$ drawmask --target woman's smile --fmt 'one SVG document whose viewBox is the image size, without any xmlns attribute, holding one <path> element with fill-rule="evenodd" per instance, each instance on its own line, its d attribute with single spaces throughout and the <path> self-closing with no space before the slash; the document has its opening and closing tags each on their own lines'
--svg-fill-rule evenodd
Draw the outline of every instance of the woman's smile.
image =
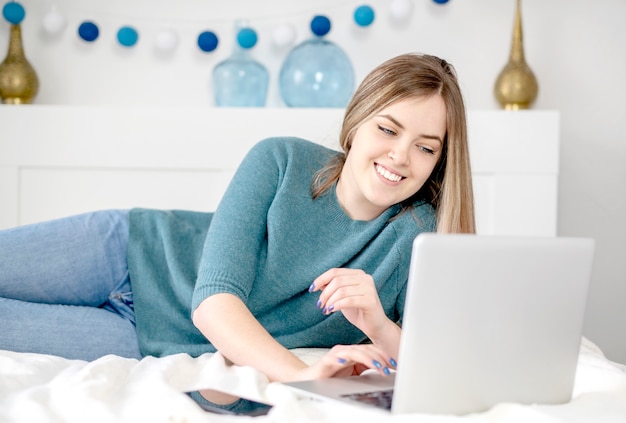
<svg viewBox="0 0 626 423">
<path fill-rule="evenodd" d="M 393 172 L 381 165 L 377 163 L 375 165 L 375 171 L 383 178 L 387 181 L 395 183 L 400 182 L 404 177 L 398 174 Z"/>
</svg>

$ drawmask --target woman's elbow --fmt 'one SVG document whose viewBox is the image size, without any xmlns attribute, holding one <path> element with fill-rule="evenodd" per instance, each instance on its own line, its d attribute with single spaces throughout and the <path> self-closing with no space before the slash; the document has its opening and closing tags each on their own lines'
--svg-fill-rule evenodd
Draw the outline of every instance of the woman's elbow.
<svg viewBox="0 0 626 423">
<path fill-rule="evenodd" d="M 210 322 L 223 322 L 223 317 L 228 315 L 228 311 L 236 307 L 234 302 L 241 302 L 236 296 L 228 293 L 218 293 L 205 298 L 192 313 L 192 321 L 195 327 L 205 334 L 209 327 Z"/>
</svg>

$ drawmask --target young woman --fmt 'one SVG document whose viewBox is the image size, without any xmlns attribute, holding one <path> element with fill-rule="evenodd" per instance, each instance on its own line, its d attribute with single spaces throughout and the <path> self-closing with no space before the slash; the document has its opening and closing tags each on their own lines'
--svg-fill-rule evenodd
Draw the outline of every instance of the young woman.
<svg viewBox="0 0 626 423">
<path fill-rule="evenodd" d="M 340 137 L 341 153 L 297 138 L 271 138 L 258 143 L 244 159 L 215 213 L 145 210 L 98 212 L 0 231 L 0 345 L 2 349 L 47 353 L 90 360 L 109 353 L 138 358 L 184 352 L 194 356 L 218 350 L 235 364 L 253 366 L 274 381 L 302 380 L 346 375 L 369 367 L 387 375 L 396 363 L 412 241 L 422 231 L 474 233 L 474 213 L 464 104 L 454 70 L 446 61 L 429 55 L 405 54 L 381 64 L 364 79 L 347 108 Z M 318 362 L 308 367 L 289 350 L 298 347 L 325 347 L 331 350 Z M 205 391 L 204 396 L 219 404 L 233 399 Z"/>
</svg>

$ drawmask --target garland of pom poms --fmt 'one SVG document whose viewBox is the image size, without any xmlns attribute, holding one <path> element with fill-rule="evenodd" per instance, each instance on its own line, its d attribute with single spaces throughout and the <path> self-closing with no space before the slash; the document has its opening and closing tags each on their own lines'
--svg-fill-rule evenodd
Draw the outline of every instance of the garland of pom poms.
<svg viewBox="0 0 626 423">
<path fill-rule="evenodd" d="M 52 36 L 60 34 L 66 28 L 68 23 L 66 17 L 53 6 L 44 16 L 41 23 L 45 32 Z M 294 26 L 287 23 L 281 23 L 274 28 L 272 35 L 272 41 L 279 49 L 294 44 L 297 35 Z M 173 51 L 178 44 L 178 36 L 175 30 L 168 26 L 158 31 L 154 40 L 154 44 L 157 49 L 164 51 Z M 355 7 L 353 14 L 353 22 L 360 27 L 367 27 L 375 23 L 376 17 L 375 9 L 367 4 L 362 4 Z M 120 27 L 116 34 L 117 41 L 122 47 L 129 48 L 136 46 L 141 38 L 139 32 L 134 26 L 126 25 Z M 80 39 L 87 43 L 94 43 L 100 38 L 100 30 L 98 24 L 90 20 L 85 20 L 78 25 L 77 34 Z M 406 20 L 412 11 L 412 0 L 391 0 L 388 7 L 391 18 L 397 21 Z M 9 1 L 4 6 L 2 12 L 4 17 L 10 24 L 19 25 L 25 17 L 26 12 L 23 6 L 15 1 Z M 197 35 L 197 46 L 202 52 L 209 53 L 215 51 L 219 44 L 219 37 L 215 32 L 207 29 Z M 317 15 L 311 23 L 311 31 L 318 36 L 322 36 L 330 31 L 330 21 L 326 16 Z M 257 34 L 250 28 L 243 28 L 254 32 L 254 42 L 248 47 L 243 46 L 250 43 L 250 39 L 242 41 L 239 39 L 242 30 L 239 30 L 237 42 L 244 48 L 251 48 L 257 41 Z M 435 4 L 442 5 L 446 4 L 450 0 L 432 0 Z M 251 33 L 244 33 L 243 38 L 252 37 Z"/>
</svg>

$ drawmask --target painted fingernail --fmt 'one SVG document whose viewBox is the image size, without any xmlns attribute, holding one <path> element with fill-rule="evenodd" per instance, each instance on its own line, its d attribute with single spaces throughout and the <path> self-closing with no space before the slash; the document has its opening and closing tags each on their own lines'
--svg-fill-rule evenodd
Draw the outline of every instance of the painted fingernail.
<svg viewBox="0 0 626 423">
<path fill-rule="evenodd" d="M 346 359 L 342 358 L 338 358 L 337 362 L 338 361 L 340 364 L 344 364 L 348 361 Z"/>
<path fill-rule="evenodd" d="M 334 305 L 331 305 L 329 306 L 325 308 L 324 308 L 323 312 L 326 314 L 327 314 L 331 313 L 334 309 Z"/>
<path fill-rule="evenodd" d="M 376 368 L 380 368 L 383 366 L 376 360 L 374 360 L 373 363 Z"/>
<path fill-rule="evenodd" d="M 390 363 L 393 367 L 397 367 L 397 364 L 396 359 L 395 361 L 392 357 L 389 362 L 390 362 Z"/>
<path fill-rule="evenodd" d="M 308 290 L 309 292 L 313 292 L 315 289 L 315 284 L 313 283 L 309 286 Z"/>
<path fill-rule="evenodd" d="M 321 300 L 318 300 L 316 305 L 319 310 L 322 306 L 322 304 Z"/>
<path fill-rule="evenodd" d="M 386 375 L 390 375 L 390 371 L 386 366 L 383 370 L 383 373 Z"/>
</svg>

